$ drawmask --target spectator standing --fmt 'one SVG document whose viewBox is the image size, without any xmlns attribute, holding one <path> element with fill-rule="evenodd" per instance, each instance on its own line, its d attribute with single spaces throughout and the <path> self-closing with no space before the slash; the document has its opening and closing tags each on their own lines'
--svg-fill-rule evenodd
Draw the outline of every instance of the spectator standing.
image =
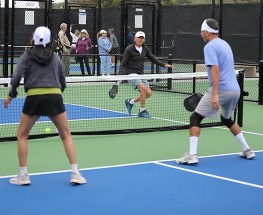
<svg viewBox="0 0 263 215">
<path fill-rule="evenodd" d="M 72 44 L 76 44 L 78 39 L 79 39 L 81 33 L 77 28 L 73 34 L 72 29 L 72 24 L 70 27 L 70 34 L 72 38 Z"/>
<path fill-rule="evenodd" d="M 126 46 L 127 46 L 134 43 L 134 36 L 130 31 L 130 26 L 127 26 L 126 31 L 127 35 Z"/>
<path fill-rule="evenodd" d="M 101 73 L 103 76 L 106 75 L 110 75 L 111 65 L 111 59 L 109 55 L 109 54 L 111 51 L 112 45 L 108 37 L 107 36 L 107 31 L 103 30 L 101 30 L 98 35 L 98 49 L 100 56 L 100 63 L 101 63 L 100 67 Z"/>
<path fill-rule="evenodd" d="M 64 68 L 66 76 L 69 76 L 70 57 L 70 51 L 71 45 L 70 47 L 70 42 L 66 34 L 67 29 L 67 25 L 66 23 L 62 23 L 60 26 L 60 30 L 58 34 L 58 35 L 63 46 L 62 55 L 62 59 L 61 59 L 64 66 Z"/>
<path fill-rule="evenodd" d="M 76 45 L 78 40 L 80 36 L 80 32 L 77 28 L 73 34 L 72 29 L 72 25 L 70 25 L 70 34 L 72 38 L 70 53 L 70 54 L 74 54 L 75 55 L 76 53 Z M 74 58 L 76 61 L 77 64 L 78 62 L 77 57 L 75 56 Z"/>
<path fill-rule="evenodd" d="M 86 29 L 82 29 L 81 31 L 81 35 L 79 39 L 77 40 L 76 49 L 77 59 L 80 64 L 80 67 L 82 75 L 83 76 L 85 75 L 84 66 L 84 62 L 86 67 L 88 75 L 91 76 L 91 73 L 89 65 L 89 59 L 88 57 L 89 51 L 92 47 L 92 43 L 88 33 Z"/>
<path fill-rule="evenodd" d="M 119 50 L 119 45 L 116 37 L 114 33 L 114 29 L 112 28 L 108 29 L 108 31 L 110 36 L 109 38 L 112 45 L 112 48 L 110 54 L 112 54 L 111 57 L 111 67 L 115 67 L 115 60 L 116 56 L 114 55 L 118 54 Z"/>
</svg>

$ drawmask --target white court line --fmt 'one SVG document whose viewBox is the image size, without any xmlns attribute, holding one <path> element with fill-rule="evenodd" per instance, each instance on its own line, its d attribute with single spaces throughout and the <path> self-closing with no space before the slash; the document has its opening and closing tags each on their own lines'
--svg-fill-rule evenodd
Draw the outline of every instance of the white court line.
<svg viewBox="0 0 263 215">
<path fill-rule="evenodd" d="M 209 177 L 231 182 L 241 184 L 248 186 L 254 187 L 258 188 L 263 189 L 263 186 L 261 185 L 250 183 L 238 180 L 233 179 L 220 176 L 206 173 L 198 171 L 188 169 L 170 165 L 158 162 L 154 162 L 155 164 L 171 168 L 175 169 L 192 173 Z"/>
<path fill-rule="evenodd" d="M 105 169 L 123 167 L 132 166 L 148 164 L 154 164 L 164 162 L 175 161 L 175 159 L 164 159 L 166 160 L 161 160 L 151 161 L 141 162 L 126 164 L 113 165 L 96 167 L 84 168 L 80 169 L 80 171 L 84 171 L 101 169 Z M 59 171 L 42 172 L 38 173 L 29 173 L 30 176 L 35 175 L 40 175 L 53 174 L 69 172 L 73 171 L 71 170 L 61 170 Z M 199 159 L 212 157 L 227 156 L 236 155 L 240 153 L 230 153 L 228 154 L 210 155 L 206 156 L 202 156 L 198 157 Z M 0 176 L 0 179 L 13 177 L 17 175 L 9 175 L 7 176 Z M 253 151 L 257 153 L 263 152 L 263 150 L 259 150 L 257 151 Z"/>
<path fill-rule="evenodd" d="M 253 134 L 254 135 L 263 136 L 263 134 L 254 132 L 246 131 L 245 131 L 241 129 L 242 133 Z M 217 128 L 225 130 L 230 130 L 228 128 L 224 127 L 214 127 L 212 128 Z"/>
</svg>

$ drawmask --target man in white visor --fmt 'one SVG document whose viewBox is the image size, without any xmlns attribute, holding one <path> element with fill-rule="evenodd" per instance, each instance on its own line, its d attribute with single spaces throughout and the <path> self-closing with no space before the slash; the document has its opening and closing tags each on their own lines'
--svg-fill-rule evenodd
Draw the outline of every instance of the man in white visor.
<svg viewBox="0 0 263 215">
<path fill-rule="evenodd" d="M 177 163 L 182 164 L 198 164 L 197 150 L 198 140 L 201 129 L 201 121 L 206 117 L 215 118 L 218 112 L 221 107 L 221 120 L 225 127 L 226 125 L 241 145 L 242 151 L 239 156 L 247 159 L 251 159 L 255 157 L 253 150 L 248 145 L 244 137 L 238 124 L 233 121 L 231 117 L 239 98 L 240 94 L 240 89 L 237 80 L 234 68 L 234 60 L 232 50 L 227 42 L 218 37 L 219 27 L 215 19 L 207 19 L 202 23 L 201 30 L 201 36 L 206 43 L 207 43 L 204 48 L 204 56 L 206 68 L 208 75 L 209 85 L 210 87 L 200 101 L 190 119 L 190 126 L 189 139 L 190 147 L 189 152 L 185 154 L 182 158 L 176 160 Z M 222 143 L 227 140 L 222 139 Z"/>
</svg>

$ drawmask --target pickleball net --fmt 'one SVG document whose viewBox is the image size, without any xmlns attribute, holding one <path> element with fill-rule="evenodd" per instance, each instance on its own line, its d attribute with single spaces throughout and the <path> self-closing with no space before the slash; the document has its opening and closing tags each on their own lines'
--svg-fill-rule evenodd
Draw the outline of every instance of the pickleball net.
<svg viewBox="0 0 263 215">
<path fill-rule="evenodd" d="M 183 102 L 186 97 L 196 92 L 204 94 L 208 88 L 208 78 L 206 72 L 184 73 L 180 73 L 135 75 L 76 77 L 67 77 L 67 86 L 63 94 L 63 98 L 66 108 L 70 127 L 72 134 L 110 134 L 136 132 L 158 131 L 180 129 L 188 129 L 190 113 L 184 107 Z M 0 127 L 1 131 L 0 136 L 0 140 L 11 140 L 15 139 L 20 116 L 26 95 L 23 88 L 23 79 L 21 85 L 18 89 L 18 97 L 13 99 L 7 110 L 1 104 L 0 113 Z M 138 97 L 139 92 L 133 89 L 127 82 L 132 79 L 147 79 L 153 92 L 152 96 L 146 100 L 146 107 L 152 118 L 142 118 L 138 116 L 140 106 L 139 102 L 134 104 L 131 115 L 127 112 L 124 100 Z M 44 137 L 48 135 L 58 135 L 57 130 L 48 117 L 41 117 L 34 126 L 30 133 L 30 138 Z M 0 78 L 0 84 L 1 102 L 3 105 L 3 99 L 8 93 L 8 86 L 10 82 L 10 78 Z M 215 119 L 205 118 L 202 123 L 201 127 L 218 126 L 222 125 L 220 121 L 220 113 Z M 117 81 L 121 81 L 118 88 L 119 92 L 114 99 L 110 98 L 108 93 L 111 88 Z M 240 116 L 236 111 L 231 118 L 236 119 L 236 115 Z M 47 134 L 46 128 L 50 128 L 50 133 Z M 238 80 L 241 81 L 240 75 L 237 74 Z"/>
</svg>

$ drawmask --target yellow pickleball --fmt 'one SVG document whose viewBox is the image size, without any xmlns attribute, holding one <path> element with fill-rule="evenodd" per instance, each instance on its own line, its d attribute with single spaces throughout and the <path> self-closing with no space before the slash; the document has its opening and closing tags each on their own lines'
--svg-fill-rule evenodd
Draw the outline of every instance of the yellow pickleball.
<svg viewBox="0 0 263 215">
<path fill-rule="evenodd" d="M 50 134 L 51 133 L 51 129 L 47 127 L 46 129 L 45 127 L 45 132 L 46 134 Z"/>
</svg>

